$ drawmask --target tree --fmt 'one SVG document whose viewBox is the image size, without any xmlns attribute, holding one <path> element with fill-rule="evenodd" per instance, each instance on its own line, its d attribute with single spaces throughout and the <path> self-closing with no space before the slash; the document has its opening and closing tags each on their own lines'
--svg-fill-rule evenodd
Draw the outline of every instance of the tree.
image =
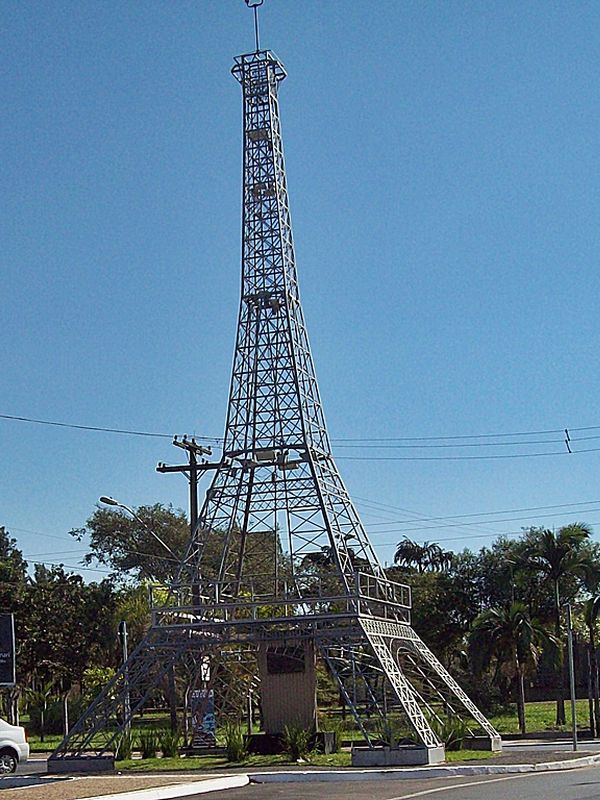
<svg viewBox="0 0 600 800">
<path fill-rule="evenodd" d="M 552 588 L 554 627 L 554 634 L 557 641 L 561 641 L 561 588 L 569 579 L 579 581 L 579 585 L 597 569 L 597 563 L 585 545 L 591 534 L 591 528 L 584 523 L 573 523 L 559 529 L 556 533 L 546 529 L 531 529 L 525 538 L 530 570 L 542 574 Z M 556 725 L 566 724 L 564 697 L 563 654 L 559 647 L 556 686 L 557 702 Z"/>
<path fill-rule="evenodd" d="M 117 633 L 111 630 L 115 604 L 115 595 L 109 581 L 98 584 L 85 584 L 81 576 L 67 573 L 62 566 L 48 567 L 37 563 L 33 578 L 26 587 L 24 606 L 28 610 L 20 617 L 21 647 L 18 654 L 19 675 L 35 691 L 50 682 L 59 690 L 66 690 L 74 682 L 80 682 L 84 670 L 91 663 L 100 660 L 115 661 L 111 649 Z"/>
<path fill-rule="evenodd" d="M 141 506 L 134 510 L 141 522 L 119 509 L 97 508 L 87 521 L 85 527 L 72 530 L 70 534 L 79 541 L 89 536 L 90 552 L 83 558 L 86 564 L 98 564 L 109 567 L 117 578 L 126 582 L 132 580 L 151 580 L 168 583 L 175 577 L 180 561 L 169 553 L 151 533 L 157 534 L 177 556 L 183 556 L 189 542 L 189 527 L 185 512 L 158 503 L 151 506 Z"/>
<path fill-rule="evenodd" d="M 437 572 L 449 569 L 452 563 L 453 553 L 442 549 L 439 544 L 425 541 L 422 545 L 405 536 L 402 541 L 398 543 L 394 557 L 394 562 L 399 566 L 416 570 L 419 574 L 428 571 Z"/>
<path fill-rule="evenodd" d="M 530 618 L 526 606 L 520 602 L 513 602 L 509 605 L 491 608 L 481 613 L 474 621 L 469 637 L 469 658 L 476 675 L 480 674 L 494 662 L 496 666 L 494 681 L 501 674 L 517 683 L 517 705 L 519 725 L 522 734 L 526 734 L 524 678 L 528 671 L 535 671 L 542 645 L 549 642 L 547 635 L 541 626 Z"/>
</svg>

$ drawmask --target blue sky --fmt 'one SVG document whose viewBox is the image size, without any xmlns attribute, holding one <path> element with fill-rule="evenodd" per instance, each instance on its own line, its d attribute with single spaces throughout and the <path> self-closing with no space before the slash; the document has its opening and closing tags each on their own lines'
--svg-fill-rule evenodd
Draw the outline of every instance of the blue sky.
<svg viewBox="0 0 600 800">
<path fill-rule="evenodd" d="M 600 6 L 590 2 L 387 2 L 266 0 L 261 17 L 262 44 L 278 53 L 289 73 L 280 93 L 293 223 L 302 295 L 325 410 L 340 470 L 385 561 L 402 535 L 441 542 L 453 549 L 489 544 L 495 535 L 533 524 L 554 527 L 577 519 L 600 527 L 600 414 L 597 409 L 600 179 L 598 160 L 600 45 Z M 252 16 L 241 0 L 2 3 L 2 201 L 0 414 L 103 427 L 222 436 L 238 303 L 240 244 L 241 103 L 239 87 L 229 73 L 233 56 L 253 48 Z M 155 462 L 178 459 L 168 438 L 134 437 L 0 420 L 0 517 L 30 559 L 76 565 L 84 550 L 66 535 L 89 516 L 99 495 L 108 493 L 131 505 L 160 502 L 186 507 L 186 484 L 179 476 L 155 474 Z M 562 441 L 565 426 L 573 439 L 569 456 Z M 532 435 L 444 439 L 511 433 Z"/>
</svg>

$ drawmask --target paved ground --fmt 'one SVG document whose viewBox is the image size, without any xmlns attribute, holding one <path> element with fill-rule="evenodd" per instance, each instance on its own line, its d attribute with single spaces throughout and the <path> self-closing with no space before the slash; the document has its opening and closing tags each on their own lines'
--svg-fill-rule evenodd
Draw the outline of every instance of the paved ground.
<svg viewBox="0 0 600 800">
<path fill-rule="evenodd" d="M 358 782 L 257 785 L 228 790 L 226 794 L 227 800 L 321 800 L 325 797 L 329 800 L 408 800 L 419 798 L 437 800 L 597 800 L 600 796 L 600 770 L 593 767 L 559 772 L 498 776 L 478 776 L 432 779 L 415 781 L 403 780 L 390 780 Z"/>
<path fill-rule="evenodd" d="M 204 772 L 137 774 L 95 776 L 66 780 L 61 776 L 46 776 L 46 764 L 44 759 L 37 757 L 20 767 L 17 776 L 0 779 L 1 800 L 69 800 L 188 782 L 214 777 L 214 773 Z M 441 776 L 413 779 L 407 777 L 349 783 L 342 780 L 327 783 L 327 800 L 348 800 L 348 796 L 373 800 L 398 800 L 415 794 L 444 792 L 444 799 L 452 786 L 460 786 L 463 794 L 471 784 L 479 789 L 479 794 L 474 796 L 475 800 L 481 800 L 484 783 L 489 783 L 490 796 L 508 800 L 513 790 L 500 781 L 500 777 L 507 780 L 517 776 Z M 599 754 L 600 742 L 581 743 L 582 749 L 574 754 L 571 743 L 546 741 L 538 743 L 528 742 L 507 743 L 502 754 L 489 759 L 466 762 L 476 766 L 487 764 L 495 765 L 534 764 L 563 761 Z M 227 800 L 304 800 L 321 799 L 324 795 L 324 782 L 309 783 L 273 784 L 226 790 Z M 566 800 L 572 795 L 541 794 L 539 800 Z M 590 794 L 586 798 L 600 798 L 600 782 Z M 496 790 L 494 780 L 510 794 L 493 794 Z M 529 796 L 520 789 L 514 797 L 524 800 Z M 228 774 L 248 771 L 242 767 L 228 770 Z M 561 776 L 560 781 L 571 787 L 570 781 Z M 593 775 L 600 774 L 600 767 L 592 768 Z M 264 771 L 290 771 L 289 767 Z M 560 784 L 544 784 L 547 790 Z M 453 795 L 448 795 L 448 800 L 459 800 Z M 555 778 L 566 773 L 552 773 Z M 531 785 L 532 790 L 544 782 Z M 572 773 L 581 774 L 582 770 L 576 770 Z"/>
</svg>

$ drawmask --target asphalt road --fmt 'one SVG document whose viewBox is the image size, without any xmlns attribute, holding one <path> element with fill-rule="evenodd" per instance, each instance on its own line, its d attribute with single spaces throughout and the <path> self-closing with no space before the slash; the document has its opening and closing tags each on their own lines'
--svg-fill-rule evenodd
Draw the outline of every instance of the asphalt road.
<svg viewBox="0 0 600 800">
<path fill-rule="evenodd" d="M 499 776 L 479 776 L 417 780 L 395 780 L 336 782 L 323 782 L 251 785 L 243 788 L 223 791 L 221 797 L 225 800 L 325 800 L 408 800 L 431 797 L 435 800 L 600 800 L 600 769 L 592 767 L 560 772 Z M 196 800 L 206 800 L 206 795 L 195 795 Z"/>
<path fill-rule="evenodd" d="M 30 760 L 24 764 L 19 764 L 16 774 L 19 775 L 31 775 L 46 774 L 47 770 L 47 762 L 45 758 L 36 757 L 36 758 Z"/>
</svg>

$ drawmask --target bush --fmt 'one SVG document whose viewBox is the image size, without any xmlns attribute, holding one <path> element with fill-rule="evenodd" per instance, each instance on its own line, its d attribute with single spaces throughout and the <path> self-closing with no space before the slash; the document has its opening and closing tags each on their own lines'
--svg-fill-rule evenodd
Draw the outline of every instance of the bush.
<svg viewBox="0 0 600 800">
<path fill-rule="evenodd" d="M 45 719 L 44 730 L 45 734 L 64 734 L 64 710 L 62 698 L 51 697 L 48 701 L 45 713 Z M 79 695 L 68 701 L 69 723 L 71 728 L 75 724 L 80 717 L 87 706 L 85 699 Z M 40 705 L 29 700 L 28 705 L 30 720 L 27 726 L 29 733 L 35 734 L 39 734 L 41 730 L 41 705 Z"/>
<path fill-rule="evenodd" d="M 131 758 L 133 747 L 133 737 L 130 729 L 129 731 L 124 731 L 118 739 L 115 751 L 115 760 L 127 760 Z"/>
<path fill-rule="evenodd" d="M 226 757 L 228 762 L 241 762 L 247 757 L 247 745 L 243 731 L 242 726 L 237 723 L 231 722 L 226 722 L 223 729 L 223 733 L 225 742 Z"/>
<path fill-rule="evenodd" d="M 462 720 L 458 718 L 448 717 L 441 721 L 437 719 L 430 720 L 430 724 L 433 731 L 444 744 L 447 751 L 456 751 L 462 749 L 465 737 L 470 734 L 467 724 Z"/>
<path fill-rule="evenodd" d="M 159 736 L 156 730 L 150 729 L 140 730 L 138 734 L 138 741 L 142 756 L 142 758 L 152 758 L 156 757 L 156 752 L 159 750 L 160 746 Z"/>
<path fill-rule="evenodd" d="M 413 741 L 414 737 L 409 730 L 401 726 L 399 722 L 385 718 L 380 721 L 377 730 L 379 739 L 383 745 L 391 748 L 395 748 L 402 744 L 406 744 Z"/>
<path fill-rule="evenodd" d="M 293 760 L 297 760 L 305 757 L 308 753 L 310 749 L 310 744 L 312 737 L 312 732 L 297 725 L 286 725 L 284 729 L 283 741 L 285 749 L 290 755 Z"/>
<path fill-rule="evenodd" d="M 164 757 L 176 757 L 179 752 L 179 747 L 181 740 L 181 735 L 179 731 L 173 731 L 170 729 L 161 729 L 158 733 L 158 738 L 159 748 L 162 752 Z"/>
<path fill-rule="evenodd" d="M 84 694 L 88 704 L 92 702 L 103 690 L 108 683 L 112 680 L 115 675 L 115 669 L 110 667 L 93 666 L 84 670 L 82 684 L 84 688 Z"/>
</svg>

